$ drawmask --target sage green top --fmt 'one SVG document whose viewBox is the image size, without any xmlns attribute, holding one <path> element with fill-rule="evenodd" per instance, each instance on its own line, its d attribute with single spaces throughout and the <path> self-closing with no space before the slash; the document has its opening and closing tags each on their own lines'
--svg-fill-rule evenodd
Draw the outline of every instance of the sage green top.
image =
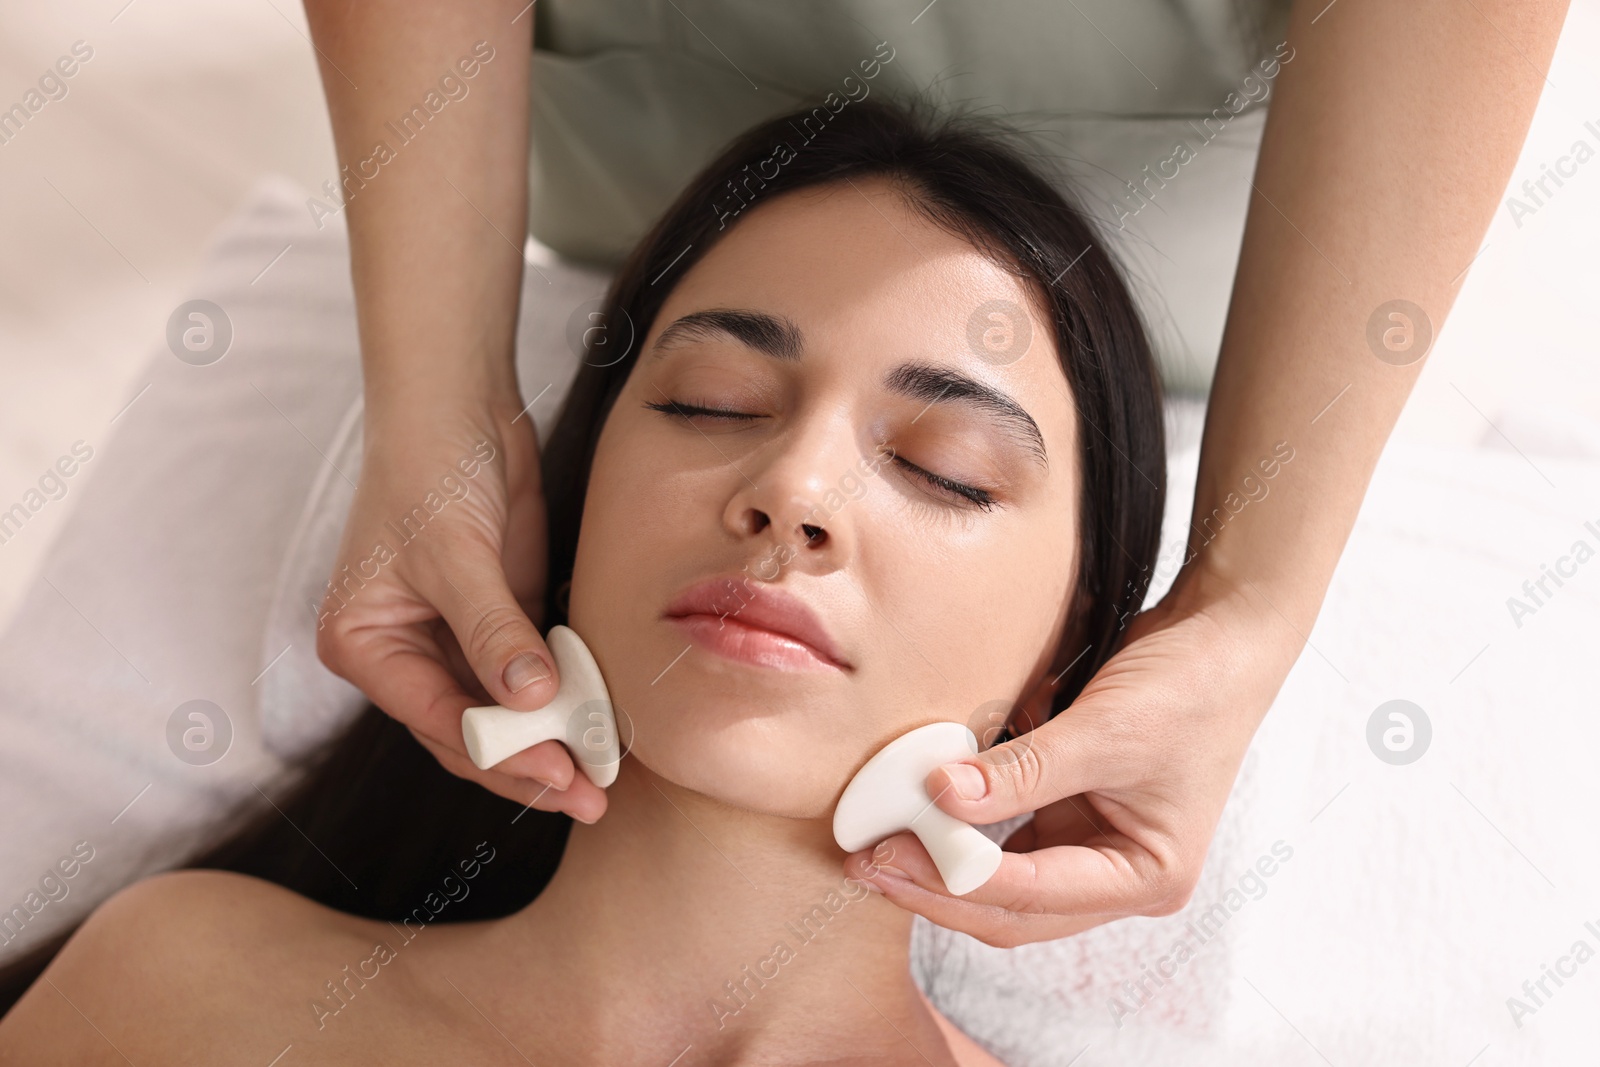
<svg viewBox="0 0 1600 1067">
<path fill-rule="evenodd" d="M 940 104 L 987 111 L 1048 138 L 1057 121 L 1083 116 L 1176 117 L 1207 115 L 1220 105 L 1282 34 L 1288 0 L 933 0 L 765 0 L 542 0 L 534 6 L 529 233 L 561 255 L 614 268 L 694 174 L 735 136 L 759 122 L 835 91 L 841 96 L 929 91 Z"/>
</svg>

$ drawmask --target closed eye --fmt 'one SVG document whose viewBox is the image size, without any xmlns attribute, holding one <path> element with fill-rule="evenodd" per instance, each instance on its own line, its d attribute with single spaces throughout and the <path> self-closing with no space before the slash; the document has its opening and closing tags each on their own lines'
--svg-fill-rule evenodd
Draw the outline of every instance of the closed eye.
<svg viewBox="0 0 1600 1067">
<path fill-rule="evenodd" d="M 700 415 L 733 420 L 752 420 L 762 417 L 758 415 L 710 407 L 697 404 L 672 400 L 664 402 L 649 402 L 644 406 L 671 415 L 679 415 L 685 417 Z"/>
<path fill-rule="evenodd" d="M 966 485 L 925 470 L 897 455 L 895 461 L 914 474 L 944 492 L 958 496 L 986 511 L 994 507 L 994 499 L 991 493 L 983 489 Z"/>
<path fill-rule="evenodd" d="M 916 477 L 948 496 L 958 498 L 970 505 L 989 510 L 995 505 L 995 498 L 986 490 L 955 481 L 926 470 L 896 454 L 895 461 Z M 648 402 L 644 405 L 665 415 L 686 418 L 701 416 L 732 421 L 748 421 L 758 419 L 764 416 L 669 399 L 663 402 Z"/>
</svg>

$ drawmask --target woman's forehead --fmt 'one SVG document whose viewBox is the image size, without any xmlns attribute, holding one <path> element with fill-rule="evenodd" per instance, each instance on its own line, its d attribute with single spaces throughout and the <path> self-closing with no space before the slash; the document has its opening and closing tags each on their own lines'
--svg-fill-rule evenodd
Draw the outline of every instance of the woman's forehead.
<svg viewBox="0 0 1600 1067">
<path fill-rule="evenodd" d="M 683 276 L 653 322 L 646 349 L 647 361 L 686 341 L 705 338 L 719 312 L 754 347 L 791 352 L 800 363 L 846 352 L 857 369 L 887 372 L 908 359 L 934 365 L 1008 395 L 1040 425 L 1052 455 L 1068 453 L 1075 441 L 1076 419 L 1050 318 L 1043 311 L 1035 285 L 962 237 L 933 222 L 883 178 L 790 192 L 748 209 L 721 240 Z"/>
</svg>

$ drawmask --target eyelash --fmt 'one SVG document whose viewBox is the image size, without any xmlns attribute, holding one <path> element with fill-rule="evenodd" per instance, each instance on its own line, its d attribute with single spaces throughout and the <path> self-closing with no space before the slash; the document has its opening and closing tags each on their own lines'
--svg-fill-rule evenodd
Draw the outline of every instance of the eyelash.
<svg viewBox="0 0 1600 1067">
<path fill-rule="evenodd" d="M 986 511 L 993 508 L 995 501 L 991 493 L 984 489 L 963 484 L 928 471 L 896 455 L 894 459 L 929 484 L 949 495 L 961 498 L 966 504 Z M 681 401 L 670 400 L 665 402 L 647 402 L 645 406 L 669 416 L 674 415 L 687 418 L 692 415 L 701 415 L 738 421 L 752 420 L 761 417 L 753 414 L 722 409 Z"/>
</svg>

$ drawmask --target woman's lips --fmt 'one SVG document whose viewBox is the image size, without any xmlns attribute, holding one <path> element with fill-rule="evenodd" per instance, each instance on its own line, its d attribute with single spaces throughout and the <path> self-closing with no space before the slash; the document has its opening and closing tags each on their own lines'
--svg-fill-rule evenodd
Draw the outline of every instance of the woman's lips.
<svg viewBox="0 0 1600 1067">
<path fill-rule="evenodd" d="M 827 658 L 811 646 L 793 637 L 744 623 L 734 616 L 722 616 L 697 613 L 667 617 L 669 621 L 677 625 L 690 639 L 708 650 L 727 658 L 756 665 L 786 670 L 842 670 L 841 666 Z"/>
<path fill-rule="evenodd" d="M 696 581 L 674 598 L 662 615 L 679 626 L 691 639 L 709 650 L 733 660 L 788 670 L 853 670 L 818 614 L 794 594 L 767 584 L 751 585 L 740 576 L 726 576 Z"/>
</svg>

